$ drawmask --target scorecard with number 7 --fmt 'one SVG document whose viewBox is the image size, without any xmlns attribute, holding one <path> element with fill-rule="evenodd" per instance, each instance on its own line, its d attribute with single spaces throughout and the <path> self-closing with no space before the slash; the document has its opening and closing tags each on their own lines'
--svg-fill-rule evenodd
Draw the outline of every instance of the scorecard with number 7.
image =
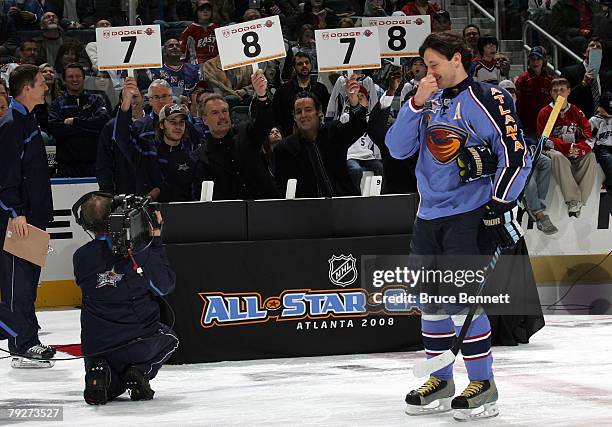
<svg viewBox="0 0 612 427">
<path fill-rule="evenodd" d="M 215 32 L 222 68 L 226 70 L 285 57 L 286 53 L 279 17 L 276 15 L 242 23 L 216 28 Z"/>
<path fill-rule="evenodd" d="M 315 30 L 315 36 L 318 67 L 319 71 L 334 71 L 368 69 L 376 69 L 381 67 L 380 50 L 378 35 L 378 28 L 374 27 L 359 27 L 357 28 L 348 28 L 324 30 Z"/>
<path fill-rule="evenodd" d="M 142 26 L 107 27 L 96 29 L 96 36 L 98 59 L 98 68 L 102 71 L 127 69 L 162 68 L 161 37 L 160 25 L 144 25 Z"/>
</svg>

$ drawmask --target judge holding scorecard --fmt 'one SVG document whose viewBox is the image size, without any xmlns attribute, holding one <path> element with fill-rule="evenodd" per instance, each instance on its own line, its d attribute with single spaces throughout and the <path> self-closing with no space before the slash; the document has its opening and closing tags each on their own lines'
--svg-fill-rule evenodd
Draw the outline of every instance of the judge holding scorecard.
<svg viewBox="0 0 612 427">
<path fill-rule="evenodd" d="M 34 306 L 41 267 L 25 259 L 9 253 L 9 242 L 16 238 L 26 247 L 41 242 L 36 237 L 43 233 L 35 228 L 44 229 L 54 216 L 46 153 L 40 130 L 32 111 L 35 106 L 43 103 L 47 86 L 37 66 L 25 64 L 17 67 L 9 76 L 10 94 L 13 98 L 8 111 L 0 121 L 0 140 L 2 144 L 2 155 L 0 159 L 0 240 L 3 249 L 0 253 L 0 289 L 2 301 L 14 315 L 12 320 L 16 330 L 20 331 L 19 340 L 9 339 L 9 349 L 14 355 L 12 367 L 50 367 L 55 350 L 40 343 L 38 336 L 38 325 Z"/>
</svg>

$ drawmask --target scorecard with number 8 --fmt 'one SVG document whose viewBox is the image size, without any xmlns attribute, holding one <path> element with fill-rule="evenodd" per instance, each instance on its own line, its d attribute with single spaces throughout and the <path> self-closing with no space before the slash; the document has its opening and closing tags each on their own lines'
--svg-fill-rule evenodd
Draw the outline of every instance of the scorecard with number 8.
<svg viewBox="0 0 612 427">
<path fill-rule="evenodd" d="M 279 16 L 268 17 L 214 29 L 223 70 L 226 70 L 284 57 L 286 54 Z"/>
<path fill-rule="evenodd" d="M 362 27 L 377 27 L 379 30 L 379 37 L 381 57 L 403 57 L 418 56 L 418 52 L 419 48 L 427 36 L 431 31 L 431 18 L 427 15 L 420 15 L 418 16 L 400 16 L 363 18 L 362 23 Z"/>
<path fill-rule="evenodd" d="M 359 27 L 357 28 L 347 28 L 324 30 L 315 30 L 315 36 L 318 67 L 319 71 L 334 71 L 368 69 L 376 69 L 381 67 L 379 39 L 378 38 L 378 29 L 375 27 Z"/>
</svg>

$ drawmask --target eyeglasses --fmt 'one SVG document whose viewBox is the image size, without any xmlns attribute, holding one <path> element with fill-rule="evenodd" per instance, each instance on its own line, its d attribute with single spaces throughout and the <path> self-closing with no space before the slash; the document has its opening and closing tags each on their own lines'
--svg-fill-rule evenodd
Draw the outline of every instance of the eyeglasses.
<svg viewBox="0 0 612 427">
<path fill-rule="evenodd" d="M 154 95 L 150 97 L 150 99 L 155 100 L 161 100 L 169 98 L 172 95 L 166 94 L 162 95 Z"/>
</svg>

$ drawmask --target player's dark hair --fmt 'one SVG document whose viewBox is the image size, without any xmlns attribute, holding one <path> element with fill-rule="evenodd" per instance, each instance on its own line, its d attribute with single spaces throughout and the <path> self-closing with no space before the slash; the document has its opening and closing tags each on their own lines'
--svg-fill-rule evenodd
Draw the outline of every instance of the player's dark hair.
<svg viewBox="0 0 612 427">
<path fill-rule="evenodd" d="M 552 80 L 550 84 L 551 88 L 551 89 L 556 86 L 565 86 L 569 89 L 571 89 L 571 86 L 569 82 L 566 78 L 562 77 L 560 77 Z"/>
<path fill-rule="evenodd" d="M 97 234 L 109 232 L 109 219 L 112 207 L 112 199 L 99 195 L 93 195 L 81 205 L 81 215 L 83 222 L 83 226 L 85 229 Z"/>
<path fill-rule="evenodd" d="M 9 77 L 9 87 L 10 95 L 15 98 L 21 95 L 24 86 L 29 86 L 33 88 L 35 84 L 37 75 L 41 72 L 37 66 L 30 64 L 23 64 L 15 68 L 11 73 Z"/>
<path fill-rule="evenodd" d="M 75 68 L 80 70 L 84 78 L 86 73 L 83 66 L 82 65 L 82 64 L 75 62 L 74 62 L 66 65 L 62 71 L 62 76 L 65 81 L 66 73 L 66 71 L 69 69 L 75 69 Z"/>
<path fill-rule="evenodd" d="M 309 98 L 313 100 L 315 107 L 318 112 L 322 112 L 322 105 L 320 101 L 316 95 L 312 92 L 306 91 L 300 91 L 296 96 L 293 105 L 292 111 L 294 114 L 295 110 L 295 102 L 300 99 Z"/>
<path fill-rule="evenodd" d="M 478 51 L 480 55 L 483 55 L 485 45 L 492 44 L 499 48 L 499 43 L 498 39 L 492 36 L 483 36 L 479 38 L 477 46 Z"/>
<path fill-rule="evenodd" d="M 472 55 L 470 48 L 466 44 L 461 35 L 453 32 L 441 32 L 439 33 L 431 33 L 425 40 L 419 49 L 419 56 L 424 57 L 424 54 L 427 49 L 431 49 L 438 52 L 450 61 L 455 53 L 460 53 L 463 67 L 467 71 L 471 65 Z"/>
</svg>

